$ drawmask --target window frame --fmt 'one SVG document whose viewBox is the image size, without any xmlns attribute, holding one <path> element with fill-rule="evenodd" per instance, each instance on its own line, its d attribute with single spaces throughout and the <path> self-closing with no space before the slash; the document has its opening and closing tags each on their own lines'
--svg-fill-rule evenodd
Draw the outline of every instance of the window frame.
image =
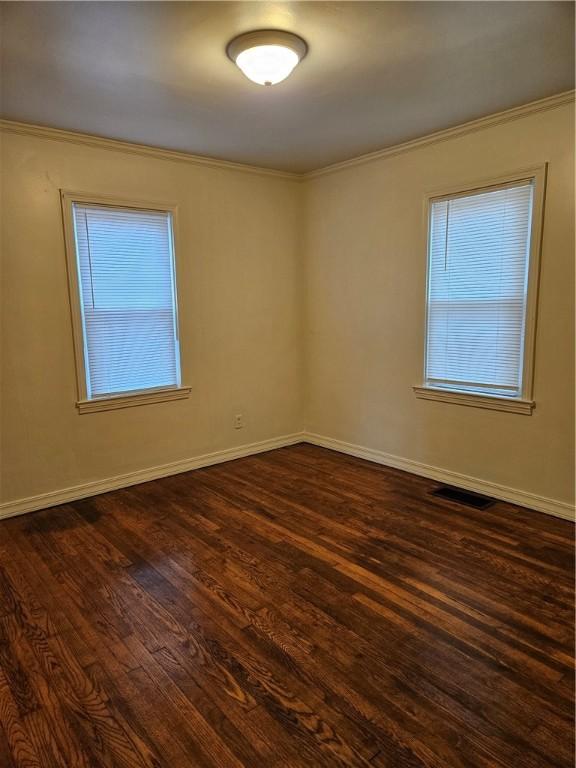
<svg viewBox="0 0 576 768">
<path fill-rule="evenodd" d="M 83 326 L 80 288 L 74 226 L 73 209 L 74 203 L 121 209 L 167 213 L 171 215 L 173 257 L 175 308 L 175 320 L 181 372 L 182 375 L 181 335 L 179 326 L 178 257 L 178 204 L 157 201 L 129 199 L 112 196 L 64 190 L 60 190 L 63 221 L 67 272 L 75 360 L 77 395 L 76 407 L 81 414 L 187 398 L 192 388 L 183 385 L 167 387 L 150 388 L 112 395 L 88 398 L 86 375 L 84 330 Z"/>
<path fill-rule="evenodd" d="M 547 169 L 547 162 L 496 177 L 487 178 L 466 184 L 453 185 L 427 193 L 424 199 L 424 243 L 426 263 L 424 335 L 422 368 L 424 384 L 412 387 L 417 398 L 436 401 L 531 415 L 535 405 L 533 394 L 538 297 Z M 477 393 L 455 389 L 433 387 L 426 383 L 426 368 L 428 337 L 428 303 L 430 272 L 430 224 L 431 204 L 436 201 L 469 195 L 530 181 L 533 182 L 533 199 L 527 286 L 523 352 L 522 387 L 520 397 Z"/>
</svg>

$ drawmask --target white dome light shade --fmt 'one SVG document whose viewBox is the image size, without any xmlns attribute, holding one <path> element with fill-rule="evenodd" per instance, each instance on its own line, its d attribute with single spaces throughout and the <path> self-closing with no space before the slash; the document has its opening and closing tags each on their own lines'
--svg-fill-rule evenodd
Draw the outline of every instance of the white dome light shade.
<svg viewBox="0 0 576 768">
<path fill-rule="evenodd" d="M 287 78 L 299 61 L 298 55 L 291 49 L 278 45 L 263 45 L 247 49 L 239 54 L 236 59 L 236 63 L 248 79 L 261 85 L 274 85 Z"/>
<path fill-rule="evenodd" d="M 293 34 L 281 31 L 271 30 L 259 30 L 241 35 L 234 39 L 228 44 L 227 51 L 228 55 L 237 65 L 249 80 L 261 85 L 274 85 L 286 79 L 301 60 L 307 54 L 307 46 L 304 40 Z"/>
</svg>

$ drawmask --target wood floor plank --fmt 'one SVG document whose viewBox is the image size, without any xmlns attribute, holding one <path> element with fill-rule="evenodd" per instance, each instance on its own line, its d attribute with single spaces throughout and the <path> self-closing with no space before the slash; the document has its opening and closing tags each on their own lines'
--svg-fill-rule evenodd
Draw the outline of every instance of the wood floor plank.
<svg viewBox="0 0 576 768">
<path fill-rule="evenodd" d="M 431 496 L 435 482 L 306 444 L 302 444 L 112 492 L 0 523 L 0 766 L 8 768 L 353 768 L 570 768 L 574 752 L 574 530 L 570 523 L 501 502 L 482 511 Z"/>
</svg>

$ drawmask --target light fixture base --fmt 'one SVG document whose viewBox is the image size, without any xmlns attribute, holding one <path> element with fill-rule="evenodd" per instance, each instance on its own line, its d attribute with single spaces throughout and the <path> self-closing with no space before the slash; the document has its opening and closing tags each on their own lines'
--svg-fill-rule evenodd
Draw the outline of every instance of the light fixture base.
<svg viewBox="0 0 576 768">
<path fill-rule="evenodd" d="M 229 42 L 226 48 L 227 56 L 235 63 L 239 54 L 248 49 L 258 46 L 276 45 L 286 47 L 294 51 L 301 62 L 308 52 L 308 45 L 304 39 L 293 33 L 281 30 L 269 29 L 259 29 L 238 35 Z"/>
</svg>

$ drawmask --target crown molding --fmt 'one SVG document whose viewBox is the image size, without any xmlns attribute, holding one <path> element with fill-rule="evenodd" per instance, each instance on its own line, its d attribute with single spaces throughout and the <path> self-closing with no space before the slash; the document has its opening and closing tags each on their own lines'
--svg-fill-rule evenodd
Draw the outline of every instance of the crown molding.
<svg viewBox="0 0 576 768">
<path fill-rule="evenodd" d="M 519 119 L 566 105 L 574 102 L 575 93 L 574 89 L 516 107 L 473 120 L 462 124 L 379 150 L 326 166 L 303 174 L 303 179 L 312 179 L 349 168 L 394 156 L 403 153 L 428 146 Z"/>
<path fill-rule="evenodd" d="M 186 152 L 167 149 L 102 137 L 94 135 L 5 119 L 0 119 L 0 131 L 7 133 L 31 136 L 51 140 L 62 141 L 102 149 L 138 155 L 156 159 L 188 163 L 199 166 L 229 170 L 298 181 L 302 178 L 301 174 L 249 165 L 226 160 L 191 154 Z"/>
<path fill-rule="evenodd" d="M 41 138 L 68 142 L 98 148 L 144 156 L 157 159 L 188 163 L 199 166 L 230 170 L 296 181 L 303 181 L 315 178 L 431 145 L 535 114 L 573 103 L 576 91 L 570 90 L 462 124 L 379 150 L 303 173 L 283 171 L 191 154 L 186 152 L 159 148 L 147 145 L 100 137 L 95 135 L 4 119 L 0 119 L 0 132 L 33 136 Z"/>
</svg>

